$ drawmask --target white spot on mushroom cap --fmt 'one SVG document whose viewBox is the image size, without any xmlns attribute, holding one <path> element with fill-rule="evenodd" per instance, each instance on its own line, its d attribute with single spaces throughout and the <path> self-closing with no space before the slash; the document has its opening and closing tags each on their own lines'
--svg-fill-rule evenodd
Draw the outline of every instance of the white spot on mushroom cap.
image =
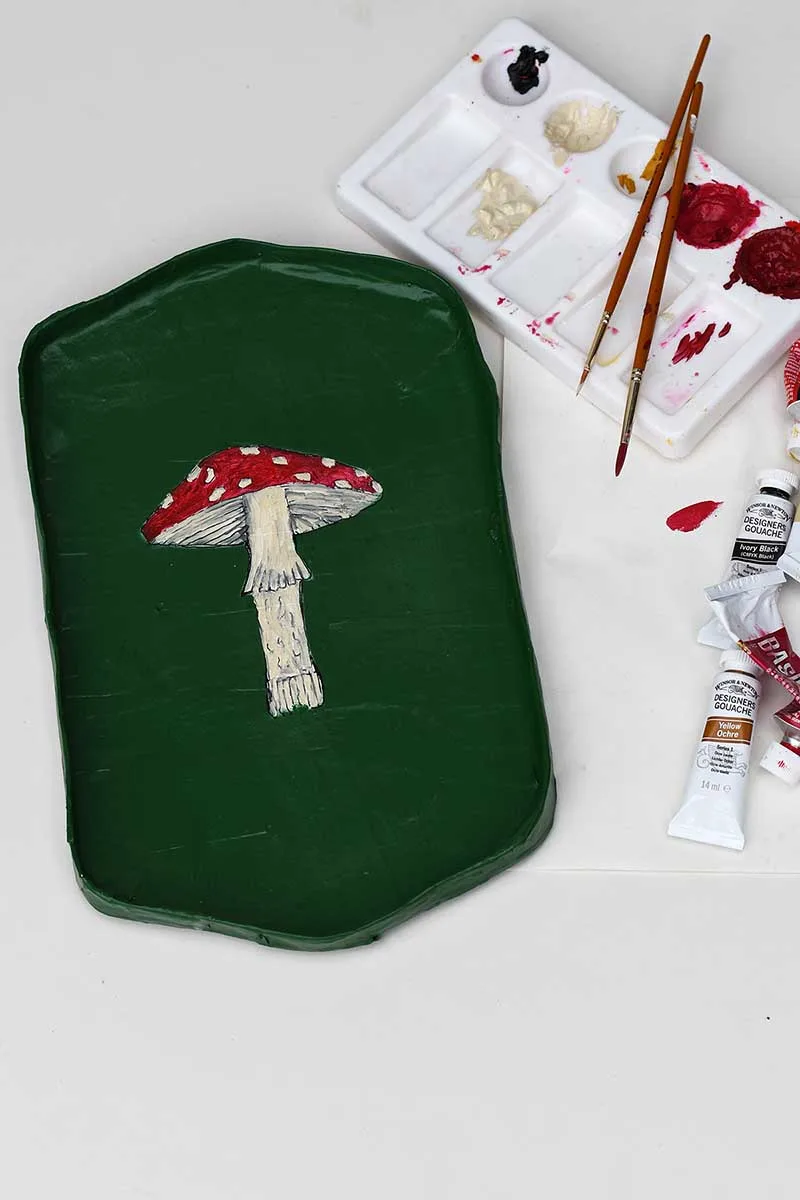
<svg viewBox="0 0 800 1200">
<path fill-rule="evenodd" d="M 365 478 L 368 476 L 368 472 L 365 470 L 360 468 L 356 468 L 355 471 L 356 476 L 360 478 Z"/>
<path fill-rule="evenodd" d="M 205 478 L 206 485 L 210 483 L 215 479 L 215 472 L 213 468 L 207 468 Z"/>
<path fill-rule="evenodd" d="M 210 502 L 216 502 L 224 495 L 225 489 L 224 487 L 218 487 L 213 489 L 208 498 Z"/>
<path fill-rule="evenodd" d="M 252 483 L 252 479 L 247 477 L 239 480 L 239 485 L 238 483 L 239 488 L 244 488 L 249 487 Z"/>
<path fill-rule="evenodd" d="M 198 478 L 200 474 L 200 467 L 201 466 L 197 465 L 189 472 L 186 478 L 187 482 L 192 482 Z"/>
<path fill-rule="evenodd" d="M 383 489 L 381 485 L 375 480 L 373 480 L 372 485 L 373 491 L 377 494 L 382 494 Z"/>
<path fill-rule="evenodd" d="M 167 509 L 173 504 L 174 498 L 172 494 L 168 493 L 164 498 L 161 503 L 160 507 L 163 509 Z"/>
<path fill-rule="evenodd" d="M 244 455 L 258 455 L 260 452 L 260 448 L 257 446 L 244 446 L 240 448 L 240 452 Z"/>
<path fill-rule="evenodd" d="M 350 489 L 352 485 L 351 486 L 350 482 L 344 479 L 338 479 L 334 481 L 334 486 L 341 489 Z"/>
<path fill-rule="evenodd" d="M 306 472 L 302 472 L 300 473 L 296 473 L 294 477 L 297 481 L 308 482 L 311 480 L 311 474 Z"/>
<path fill-rule="evenodd" d="M 327 468 L 331 468 L 336 465 L 335 459 L 324 457 L 321 460 L 323 466 Z"/>
<path fill-rule="evenodd" d="M 288 465 L 288 460 L 285 456 L 279 455 L 273 455 L 272 460 L 273 464 L 278 465 Z"/>
</svg>

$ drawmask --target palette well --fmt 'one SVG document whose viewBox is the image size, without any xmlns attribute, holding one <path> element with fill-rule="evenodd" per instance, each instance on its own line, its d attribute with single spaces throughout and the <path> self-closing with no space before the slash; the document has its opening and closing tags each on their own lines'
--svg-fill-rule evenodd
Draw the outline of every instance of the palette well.
<svg viewBox="0 0 800 1200">
<path fill-rule="evenodd" d="M 341 176 L 336 189 L 340 209 L 392 249 L 427 263 L 455 284 L 500 332 L 574 388 L 645 185 L 647 169 L 666 126 L 551 43 L 524 21 L 504 20 Z M 793 216 L 697 148 L 691 156 L 685 211 L 674 245 L 652 352 L 639 401 L 635 432 L 667 458 L 687 455 L 800 334 L 800 299 L 791 299 L 792 286 L 776 285 L 784 297 L 756 290 L 753 271 L 738 279 L 754 234 L 772 228 L 791 234 Z M 582 394 L 617 421 L 621 420 L 640 320 L 666 206 L 663 195 L 657 202 L 623 296 Z M 526 187 L 535 209 L 509 236 L 492 241 L 470 234 L 481 198 L 479 183 L 491 169 L 503 170 Z M 604 141 L 595 150 L 569 153 L 552 138 L 587 113 L 605 114 Z M 526 45 L 548 51 L 538 70 L 538 84 L 521 94 L 509 80 L 508 69 Z"/>
</svg>

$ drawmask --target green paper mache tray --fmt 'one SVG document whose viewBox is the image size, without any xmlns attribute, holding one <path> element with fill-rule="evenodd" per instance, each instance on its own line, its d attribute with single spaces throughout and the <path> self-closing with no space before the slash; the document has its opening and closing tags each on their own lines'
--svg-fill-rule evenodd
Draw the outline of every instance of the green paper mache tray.
<svg viewBox="0 0 800 1200">
<path fill-rule="evenodd" d="M 500 471 L 497 398 L 467 311 L 452 287 L 430 271 L 385 258 L 232 240 L 184 253 L 108 294 L 49 317 L 27 339 L 20 367 L 22 404 L 45 576 L 46 615 L 54 656 L 67 792 L 68 836 L 80 885 L 97 909 L 118 916 L 215 930 L 289 948 L 318 949 L 362 945 L 401 921 L 489 878 L 540 844 L 552 824 L 555 794 L 544 709 L 517 578 Z"/>
</svg>

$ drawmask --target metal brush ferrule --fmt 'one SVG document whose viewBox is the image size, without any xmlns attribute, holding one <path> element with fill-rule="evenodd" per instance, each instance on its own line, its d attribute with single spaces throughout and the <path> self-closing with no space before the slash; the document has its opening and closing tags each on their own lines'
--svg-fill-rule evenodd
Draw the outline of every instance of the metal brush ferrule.
<svg viewBox="0 0 800 1200">
<path fill-rule="evenodd" d="M 643 369 L 634 369 L 631 374 L 622 426 L 622 440 L 627 441 L 629 440 L 643 375 Z"/>
<path fill-rule="evenodd" d="M 585 361 L 585 369 L 588 370 L 592 365 L 611 319 L 611 313 L 607 311 L 603 313 L 595 333 Z"/>
</svg>

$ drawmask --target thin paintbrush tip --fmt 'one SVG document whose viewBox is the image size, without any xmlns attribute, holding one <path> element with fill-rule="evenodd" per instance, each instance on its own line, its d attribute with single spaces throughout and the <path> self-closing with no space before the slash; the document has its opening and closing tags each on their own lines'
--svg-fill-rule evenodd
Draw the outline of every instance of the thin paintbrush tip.
<svg viewBox="0 0 800 1200">
<path fill-rule="evenodd" d="M 625 462 L 628 449 L 628 443 L 624 441 L 620 443 L 617 453 L 615 465 L 615 476 L 618 477 L 622 470 Z"/>
<path fill-rule="evenodd" d="M 578 386 L 576 390 L 576 396 L 580 394 L 582 388 L 588 376 L 589 372 L 589 368 L 585 366 L 583 369 Z"/>
</svg>

